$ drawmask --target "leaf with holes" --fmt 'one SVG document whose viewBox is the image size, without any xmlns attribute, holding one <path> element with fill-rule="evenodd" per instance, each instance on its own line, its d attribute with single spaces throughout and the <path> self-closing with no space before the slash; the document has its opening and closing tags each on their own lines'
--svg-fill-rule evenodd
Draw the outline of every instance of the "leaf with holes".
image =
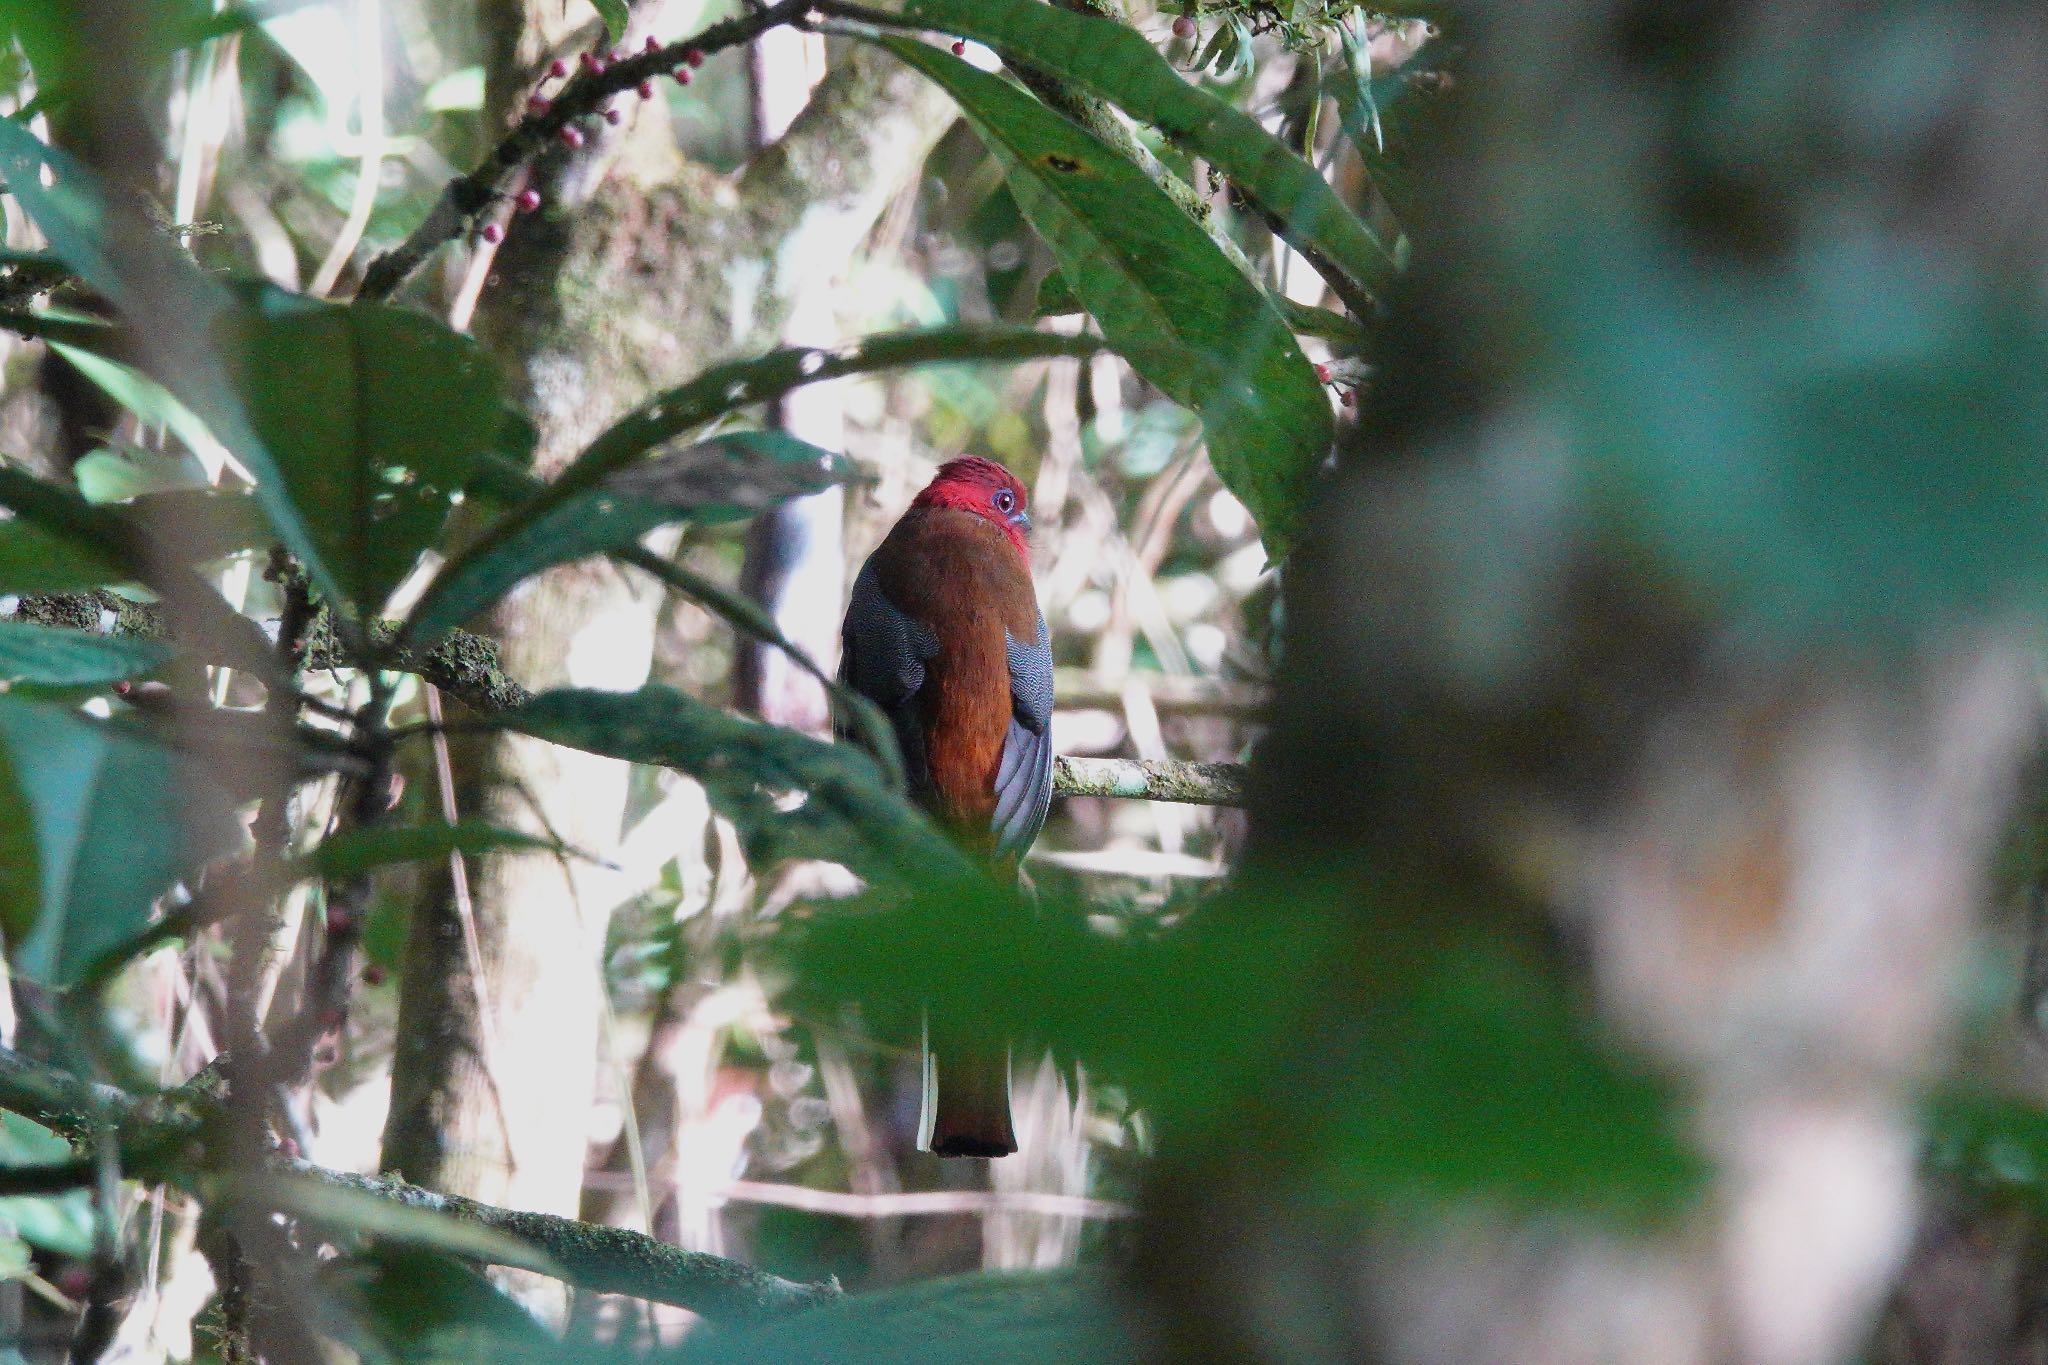
<svg viewBox="0 0 2048 1365">
<path fill-rule="evenodd" d="M 1104 98 L 1137 119 L 1152 124 L 1187 151 L 1211 163 L 1278 220 L 1285 239 L 1327 261 L 1363 291 L 1372 292 L 1395 270 L 1394 258 L 1384 243 L 1341 201 L 1315 169 L 1267 132 L 1257 121 L 1179 75 L 1144 37 L 1114 19 L 1073 13 L 1037 0 L 907 0 L 900 13 L 904 19 L 986 43 L 1011 61 L 1035 68 Z"/>
<path fill-rule="evenodd" d="M 1144 173 L 1089 134 L 1006 82 L 926 45 L 891 37 L 882 41 L 891 52 L 945 86 L 1004 169 L 1021 210 L 1050 246 L 1075 294 L 1101 325 L 1108 343 L 1163 392 L 1201 415 L 1216 472 L 1255 515 L 1270 554 L 1283 557 L 1304 510 L 1308 489 L 1332 437 L 1329 402 L 1286 323 L 1268 299 Z"/>
</svg>

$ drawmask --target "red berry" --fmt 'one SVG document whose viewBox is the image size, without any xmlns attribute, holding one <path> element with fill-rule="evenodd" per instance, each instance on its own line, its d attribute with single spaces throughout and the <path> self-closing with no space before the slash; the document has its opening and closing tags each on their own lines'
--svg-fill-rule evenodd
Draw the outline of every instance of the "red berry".
<svg viewBox="0 0 2048 1365">
<path fill-rule="evenodd" d="M 279 1138 L 279 1150 L 282 1155 L 288 1158 L 297 1159 L 303 1154 L 297 1140 L 288 1134 Z"/>
<path fill-rule="evenodd" d="M 550 101 L 545 97 L 537 93 L 530 96 L 527 101 L 527 107 L 530 113 L 537 114 L 545 112 L 550 106 Z"/>
<path fill-rule="evenodd" d="M 657 51 L 660 46 L 659 40 L 654 36 L 650 34 L 645 39 L 643 50 L 649 53 Z"/>
<path fill-rule="evenodd" d="M 570 148 L 579 148 L 584 145 L 585 137 L 581 130 L 573 125 L 565 125 L 560 131 L 559 136 L 561 141 Z"/>
<path fill-rule="evenodd" d="M 951 50 L 955 56 L 964 55 L 966 48 L 966 44 L 964 40 L 956 40 L 951 45 Z"/>
<path fill-rule="evenodd" d="M 388 979 L 388 971 L 381 965 L 373 962 L 366 965 L 363 971 L 363 979 L 366 984 L 373 987 L 380 986 Z"/>
<path fill-rule="evenodd" d="M 609 64 L 607 58 L 601 55 L 592 55 L 589 64 L 589 69 L 594 74 L 600 74 L 606 70 Z"/>
<path fill-rule="evenodd" d="M 1175 37 L 1185 40 L 1193 39 L 1197 33 L 1197 26 L 1195 20 L 1190 16 L 1184 14 L 1173 20 L 1172 31 Z"/>
<path fill-rule="evenodd" d="M 1331 383 L 1332 375 L 1330 367 L 1326 364 L 1317 363 L 1314 368 L 1319 381 L 1325 384 Z"/>
<path fill-rule="evenodd" d="M 621 123 L 623 116 L 622 112 L 617 106 L 606 108 L 603 115 L 608 124 L 616 126 Z"/>
<path fill-rule="evenodd" d="M 521 191 L 516 198 L 516 204 L 519 211 L 530 213 L 535 211 L 541 206 L 542 197 L 539 191 L 530 187 Z"/>
<path fill-rule="evenodd" d="M 685 49 L 682 60 L 690 67 L 698 67 L 702 65 L 705 59 L 705 53 L 698 47 L 692 46 Z"/>
<path fill-rule="evenodd" d="M 503 231 L 499 224 L 493 222 L 484 224 L 480 231 L 480 235 L 485 242 L 494 244 L 500 242 L 503 236 Z"/>
<path fill-rule="evenodd" d="M 567 75 L 569 69 L 567 64 L 561 57 L 552 61 L 548 68 L 548 76 L 555 78 L 560 78 Z"/>
<path fill-rule="evenodd" d="M 653 85 L 651 81 L 641 81 L 637 87 L 637 92 L 640 98 L 645 99 L 652 98 L 654 91 Z"/>
<path fill-rule="evenodd" d="M 1356 389 L 1346 389 L 1340 394 L 1342 405 L 1347 408 L 1353 408 L 1356 404 Z"/>
<path fill-rule="evenodd" d="M 677 66 L 672 73 L 673 79 L 680 85 L 688 85 L 692 79 L 691 70 L 686 66 Z"/>
<path fill-rule="evenodd" d="M 593 52 L 585 51 L 579 55 L 579 64 L 586 70 L 594 69 L 598 63 L 598 59 Z"/>
</svg>

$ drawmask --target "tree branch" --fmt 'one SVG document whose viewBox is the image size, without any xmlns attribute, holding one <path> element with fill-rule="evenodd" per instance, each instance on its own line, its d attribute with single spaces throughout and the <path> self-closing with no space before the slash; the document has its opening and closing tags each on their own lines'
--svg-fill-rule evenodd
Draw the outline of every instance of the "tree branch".
<svg viewBox="0 0 2048 1365">
<path fill-rule="evenodd" d="M 380 301 L 392 296 L 439 246 L 460 236 L 473 216 L 488 207 L 500 195 L 500 187 L 516 171 L 559 138 L 563 129 L 581 119 L 598 115 L 607 101 L 647 81 L 667 76 L 691 53 L 708 53 L 748 42 L 763 31 L 800 18 L 809 8 L 808 0 L 784 0 L 712 25 L 691 38 L 619 61 L 598 72 L 580 70 L 553 100 L 526 115 L 470 173 L 449 182 L 426 217 L 401 244 L 375 259 L 366 270 L 358 299 Z"/>
<path fill-rule="evenodd" d="M 1054 761 L 1053 790 L 1057 796 L 1086 796 L 1234 807 L 1245 805 L 1243 765 L 1227 763 L 1062 756 Z M 495 643 L 486 637 L 458 630 L 430 649 L 407 649 L 391 661 L 391 667 L 413 672 L 486 717 L 515 708 L 530 698 L 529 690 L 504 673 Z M 69 624 L 89 613 L 96 622 L 101 606 L 94 594 L 67 594 L 39 600 L 46 604 L 32 619 Z M 349 666 L 329 634 L 316 625 L 307 642 L 306 667 Z M 397 624 L 378 621 L 372 625 L 372 641 L 392 639 Z M 71 598 L 77 598 L 76 612 L 63 609 Z M 123 622 L 115 624 L 116 632 L 130 628 Z"/>
<path fill-rule="evenodd" d="M 511 1235 L 544 1253 L 564 1272 L 563 1279 L 583 1289 L 628 1296 L 682 1307 L 714 1321 L 740 1321 L 783 1315 L 842 1296 L 836 1281 L 805 1283 L 784 1279 L 727 1258 L 686 1250 L 635 1231 L 548 1214 L 502 1208 L 459 1196 L 441 1194 L 400 1180 L 334 1171 L 298 1159 L 280 1158 L 275 1169 L 339 1188 L 347 1189 Z"/>
<path fill-rule="evenodd" d="M 637 1232 L 551 1215 L 512 1210 L 423 1189 L 399 1180 L 334 1171 L 294 1158 L 274 1156 L 266 1163 L 273 1173 L 293 1175 L 512 1235 L 541 1251 L 559 1267 L 568 1283 L 599 1292 L 617 1293 L 682 1307 L 714 1321 L 740 1321 L 792 1313 L 841 1296 L 837 1282 L 803 1283 L 784 1279 L 726 1258 L 684 1250 Z M 137 1178 L 188 1181 L 196 1170 L 189 1149 L 208 1127 L 207 1111 L 227 1102 L 213 1071 L 164 1096 L 143 1100 L 0 1047 L 0 1107 L 29 1117 L 81 1145 L 110 1132 L 119 1143 L 122 1169 Z M 47 1192 L 91 1183 L 96 1166 L 88 1159 L 0 1171 L 0 1194 Z"/>
<path fill-rule="evenodd" d="M 1170 760 L 1058 757 L 1053 763 L 1053 790 L 1055 795 L 1138 799 L 1187 804 L 1236 807 L 1246 806 L 1244 766 L 1238 764 Z"/>
</svg>

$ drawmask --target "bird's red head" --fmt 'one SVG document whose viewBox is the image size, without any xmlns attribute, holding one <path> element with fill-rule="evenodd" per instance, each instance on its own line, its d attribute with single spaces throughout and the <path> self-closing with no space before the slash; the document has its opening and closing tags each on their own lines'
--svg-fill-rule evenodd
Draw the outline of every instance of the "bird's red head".
<svg viewBox="0 0 2048 1365">
<path fill-rule="evenodd" d="M 972 512 L 1002 529 L 1028 564 L 1029 553 L 1026 538 L 1032 526 L 1027 510 L 1027 493 L 1022 483 L 1004 466 L 992 460 L 972 456 L 952 459 L 941 466 L 931 483 L 913 500 L 914 508 L 949 508 Z"/>
</svg>

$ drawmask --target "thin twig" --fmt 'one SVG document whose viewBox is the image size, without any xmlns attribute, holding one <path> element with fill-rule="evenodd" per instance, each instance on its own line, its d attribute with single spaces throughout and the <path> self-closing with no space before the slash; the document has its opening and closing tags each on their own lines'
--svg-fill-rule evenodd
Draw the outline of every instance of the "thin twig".
<svg viewBox="0 0 2048 1365">
<path fill-rule="evenodd" d="M 460 236 L 471 219 L 494 202 L 508 178 L 561 136 L 561 130 L 582 118 L 596 116 L 609 99 L 673 71 L 692 50 L 706 54 L 745 43 L 768 29 L 800 19 L 810 9 L 810 0 L 786 0 L 712 25 L 691 38 L 611 63 L 601 72 L 580 71 L 544 108 L 529 113 L 504 137 L 473 172 L 450 181 L 427 216 L 400 245 L 370 263 L 357 298 L 380 301 L 392 296 L 439 246 Z"/>
</svg>

